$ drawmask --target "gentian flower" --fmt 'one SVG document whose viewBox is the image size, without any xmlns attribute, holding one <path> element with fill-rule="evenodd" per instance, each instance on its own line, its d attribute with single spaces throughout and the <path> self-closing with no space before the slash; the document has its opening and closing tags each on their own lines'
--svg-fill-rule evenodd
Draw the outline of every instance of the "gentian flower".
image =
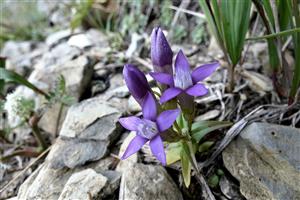
<svg viewBox="0 0 300 200">
<path fill-rule="evenodd" d="M 154 71 L 158 72 L 169 73 L 167 74 L 172 74 L 173 70 L 172 69 L 172 63 L 173 53 L 167 40 L 162 30 L 158 27 L 153 29 L 151 36 L 151 59 L 154 66 Z"/>
<path fill-rule="evenodd" d="M 133 65 L 129 64 L 126 64 L 123 69 L 123 76 L 125 80 L 125 82 L 131 94 L 136 100 L 140 105 L 143 105 L 143 102 L 146 95 L 149 90 L 150 92 L 150 87 L 145 76 L 143 72 L 141 72 L 138 68 Z"/>
<path fill-rule="evenodd" d="M 175 64 L 175 72 L 174 77 L 168 74 L 155 72 L 150 74 L 155 80 L 159 82 L 170 86 L 167 90 L 165 90 L 160 99 L 160 103 L 166 102 L 172 99 L 181 94 L 186 94 L 190 96 L 202 96 L 207 94 L 208 92 L 207 88 L 202 84 L 198 82 L 203 80 L 212 74 L 215 70 L 220 64 L 217 62 L 212 63 L 203 65 L 194 69 L 191 73 L 190 67 L 188 61 L 186 57 L 181 50 L 180 50 L 176 57 Z"/>
<path fill-rule="evenodd" d="M 180 112 L 179 109 L 169 110 L 162 112 L 158 117 L 157 114 L 156 102 L 152 93 L 147 92 L 142 108 L 143 115 L 143 119 L 133 116 L 118 119 L 121 125 L 127 129 L 132 131 L 136 131 L 136 135 L 130 143 L 121 159 L 125 159 L 140 150 L 145 143 L 149 141 L 150 148 L 154 156 L 164 165 L 166 165 L 166 156 L 164 150 L 163 142 L 160 134 L 170 128 L 176 119 Z"/>
</svg>

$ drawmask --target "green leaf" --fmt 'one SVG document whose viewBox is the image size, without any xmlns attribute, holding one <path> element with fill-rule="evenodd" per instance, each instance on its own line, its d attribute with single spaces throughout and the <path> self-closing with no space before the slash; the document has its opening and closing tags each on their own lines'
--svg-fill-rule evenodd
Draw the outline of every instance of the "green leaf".
<svg viewBox="0 0 300 200">
<path fill-rule="evenodd" d="M 194 139 L 198 142 L 206 135 L 211 132 L 218 129 L 227 127 L 233 124 L 230 122 L 212 121 L 202 121 L 200 122 L 194 123 L 192 126 L 192 135 L 191 135 L 193 139 Z"/>
<path fill-rule="evenodd" d="M 200 5 L 203 10 L 208 22 L 208 24 L 220 46 L 224 52 L 224 54 L 230 56 L 231 63 L 234 67 L 238 63 L 243 49 L 245 38 L 249 25 L 251 2 L 250 0 L 237 1 L 229 0 L 225 0 L 219 1 L 215 0 L 207 1 L 203 0 L 199 0 Z"/>
<path fill-rule="evenodd" d="M 214 174 L 215 175 L 210 176 L 208 180 L 208 185 L 213 188 L 217 187 L 219 183 L 220 180 L 218 175 Z"/>
<path fill-rule="evenodd" d="M 291 89 L 289 97 L 289 103 L 292 103 L 293 99 L 294 99 L 298 89 L 300 86 L 300 44 L 300 34 L 299 32 L 293 34 L 293 40 L 295 52 L 295 61 L 294 72 Z M 294 22 L 292 17 L 291 19 L 292 22 L 291 22 L 294 27 L 300 27 L 300 14 L 298 4 L 296 0 L 292 1 L 293 13 L 294 19 L 295 17 L 295 21 Z"/>
<path fill-rule="evenodd" d="M 219 124 L 221 125 L 217 125 L 212 127 L 207 128 L 197 131 L 192 134 L 192 138 L 196 140 L 198 142 L 205 136 L 209 133 L 215 130 L 219 129 L 224 128 L 231 125 L 232 124 Z"/>
<path fill-rule="evenodd" d="M 201 153 L 206 152 L 213 146 L 215 142 L 211 141 L 205 141 L 207 142 L 203 142 L 203 143 L 199 145 L 198 151 Z"/>
<path fill-rule="evenodd" d="M 182 129 L 188 129 L 188 123 L 185 119 L 183 113 L 181 113 L 176 120 L 177 123 L 181 130 Z"/>
<path fill-rule="evenodd" d="M 172 143 L 168 144 L 168 145 L 165 151 L 166 151 L 166 155 L 167 165 L 173 164 L 174 163 L 180 160 L 181 158 L 182 147 L 182 143 L 180 142 L 175 142 L 177 143 Z"/>
<path fill-rule="evenodd" d="M 31 89 L 36 92 L 45 96 L 47 96 L 48 95 L 41 90 L 28 81 L 24 78 L 18 74 L 12 71 L 10 71 L 4 68 L 0 68 L 0 80 L 4 80 L 6 82 L 12 82 L 20 84 L 25 86 Z"/>
<path fill-rule="evenodd" d="M 262 36 L 258 37 L 253 37 L 245 39 L 248 40 L 255 40 L 270 39 L 275 38 L 281 36 L 281 37 L 284 36 L 291 35 L 295 33 L 300 32 L 300 27 L 298 28 L 296 28 L 283 31 L 275 33 Z"/>
<path fill-rule="evenodd" d="M 182 149 L 180 158 L 181 157 L 182 173 L 183 178 L 185 186 L 188 188 L 190 184 L 191 178 L 191 165 L 189 157 L 190 156 L 186 154 L 188 153 Z"/>
</svg>

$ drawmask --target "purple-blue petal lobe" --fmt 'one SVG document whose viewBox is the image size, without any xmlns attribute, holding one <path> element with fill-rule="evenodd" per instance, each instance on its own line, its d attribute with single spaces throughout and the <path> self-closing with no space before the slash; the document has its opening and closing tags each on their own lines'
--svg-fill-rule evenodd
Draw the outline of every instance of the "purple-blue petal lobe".
<svg viewBox="0 0 300 200">
<path fill-rule="evenodd" d="M 184 91 L 178 88 L 172 87 L 174 88 L 169 88 L 166 90 L 165 90 L 160 99 L 160 102 L 161 104 L 166 102 L 174 98 L 179 95 L 179 94 L 183 92 Z"/>
<path fill-rule="evenodd" d="M 156 136 L 152 139 L 151 139 L 149 144 L 153 155 L 165 166 L 166 164 L 166 156 L 165 154 L 163 142 L 160 136 L 158 135 Z"/>
<path fill-rule="evenodd" d="M 141 149 L 144 144 L 149 140 L 138 135 L 136 135 L 129 144 L 126 150 L 122 156 L 121 159 L 125 159 L 132 155 Z"/>
<path fill-rule="evenodd" d="M 137 134 L 143 137 L 144 138 L 146 138 L 150 140 L 151 139 L 159 133 L 158 128 L 156 122 L 150 121 L 152 120 L 143 119 L 142 118 L 141 123 L 138 124 L 137 130 Z"/>
<path fill-rule="evenodd" d="M 154 72 L 150 72 L 150 74 L 153 78 L 153 79 L 162 84 L 167 84 L 165 85 L 173 86 L 174 84 L 173 80 L 173 76 L 169 74 L 165 73 Z"/>
<path fill-rule="evenodd" d="M 176 109 L 172 110 L 168 110 L 163 112 L 157 117 L 156 122 L 157 125 L 160 132 L 162 132 L 170 128 L 173 124 L 176 119 L 180 113 L 180 111 L 179 109 Z"/>
<path fill-rule="evenodd" d="M 193 83 L 196 83 L 203 80 L 212 74 L 220 65 L 220 63 L 219 62 L 215 62 L 213 63 L 205 64 L 198 67 L 194 69 L 192 73 L 192 77 Z"/>
<path fill-rule="evenodd" d="M 140 118 L 133 116 L 131 116 L 129 117 L 120 118 L 119 120 L 120 124 L 125 128 L 132 131 L 136 131 L 137 130 L 140 123 L 142 123 L 142 120 Z"/>
<path fill-rule="evenodd" d="M 188 61 L 186 57 L 183 53 L 182 50 L 180 50 L 176 57 L 175 64 L 175 70 L 174 83 L 175 87 L 182 88 L 180 89 L 185 89 L 193 85 L 190 68 Z"/>
<path fill-rule="evenodd" d="M 137 101 L 140 105 L 142 105 L 144 98 L 148 90 L 149 92 L 150 88 L 150 87 L 145 76 L 143 72 L 141 72 L 138 68 L 133 65 L 129 64 L 126 64 L 123 69 L 123 74 L 125 82 L 131 94 Z"/>
<path fill-rule="evenodd" d="M 188 94 L 188 95 L 197 97 L 198 96 L 203 96 L 207 94 L 208 93 L 208 89 L 202 84 L 199 83 L 191 87 L 184 91 Z"/>
<path fill-rule="evenodd" d="M 155 120 L 157 115 L 157 111 L 156 102 L 152 93 L 148 92 L 147 93 L 144 99 L 144 101 L 142 107 L 143 117 L 146 119 L 154 121 Z"/>
</svg>

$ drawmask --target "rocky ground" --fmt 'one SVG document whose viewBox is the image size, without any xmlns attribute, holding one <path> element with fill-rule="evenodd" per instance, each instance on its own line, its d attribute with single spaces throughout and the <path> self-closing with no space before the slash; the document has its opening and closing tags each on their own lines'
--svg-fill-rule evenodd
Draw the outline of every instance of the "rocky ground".
<svg viewBox="0 0 300 200">
<path fill-rule="evenodd" d="M 21 199 L 121 199 L 125 200 L 154 199 L 201 199 L 200 186 L 194 178 L 189 189 L 184 187 L 177 164 L 165 168 L 159 165 L 149 153 L 149 148 L 145 147 L 142 152 L 127 159 L 120 161 L 119 157 L 124 151 L 133 134 L 123 130 L 117 122 L 119 117 L 131 114 L 139 114 L 140 110 L 139 106 L 130 95 L 123 81 L 122 68 L 125 62 L 135 63 L 145 72 L 150 71 L 151 65 L 148 57 L 149 35 L 132 35 L 130 46 L 123 51 L 117 51 L 111 47 L 110 38 L 98 30 L 92 29 L 85 31 L 79 29 L 74 31 L 62 30 L 49 35 L 44 42 L 25 41 L 21 42 L 7 41 L 0 55 L 8 57 L 8 69 L 14 70 L 45 91 L 50 91 L 54 86 L 56 80 L 61 74 L 65 77 L 67 90 L 75 99 L 76 103 L 70 107 L 65 107 L 62 112 L 62 117 L 57 127 L 57 120 L 60 110 L 57 104 L 47 110 L 38 125 L 52 145 L 39 159 L 16 156 L 1 164 L 0 172 L 1 188 L 0 198 Z M 253 43 L 249 49 L 249 53 L 244 64 L 237 69 L 237 84 L 234 93 L 226 93 L 225 84 L 227 71 L 224 65 L 206 82 L 211 93 L 205 97 L 197 99 L 198 107 L 197 120 L 230 120 L 237 124 L 248 121 L 246 126 L 222 153 L 216 156 L 214 162 L 204 167 L 203 172 L 207 180 L 218 178 L 217 185 L 211 184 L 211 188 L 217 199 L 300 199 L 300 156 L 300 130 L 291 126 L 299 127 L 299 121 L 293 117 L 298 112 L 299 106 L 287 113 L 281 109 L 282 116 L 278 115 L 269 119 L 267 114 L 250 121 L 243 117 L 262 104 L 279 103 L 278 97 L 273 92 L 271 80 L 265 76 L 257 73 L 266 61 L 266 43 Z M 192 66 L 222 58 L 222 54 L 212 39 L 209 46 L 204 46 L 199 49 L 194 46 L 171 46 L 174 51 L 182 47 L 191 60 Z M 0 143 L 4 156 L 26 141 L 34 143 L 30 127 L 23 126 L 14 130 L 10 137 L 15 142 L 11 144 Z M 22 85 L 10 90 L 15 94 L 34 99 L 37 107 L 43 104 L 43 98 Z M 231 131 L 221 130 L 210 135 L 220 141 L 213 150 L 199 158 L 199 164 L 204 163 L 226 139 L 230 135 Z M 18 120 L 11 117 L 10 123 Z M 251 121 L 263 121 L 259 123 Z M 283 124 L 276 125 L 270 123 Z"/>
</svg>

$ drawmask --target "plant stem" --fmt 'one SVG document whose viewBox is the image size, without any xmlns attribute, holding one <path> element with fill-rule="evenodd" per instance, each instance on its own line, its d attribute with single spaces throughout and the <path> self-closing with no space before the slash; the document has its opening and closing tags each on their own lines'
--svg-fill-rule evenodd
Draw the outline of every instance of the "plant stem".
<svg viewBox="0 0 300 200">
<path fill-rule="evenodd" d="M 60 121 L 62 115 L 63 107 L 64 109 L 64 104 L 62 103 L 61 102 L 60 106 L 57 118 L 56 123 L 55 132 L 55 136 L 57 136 L 59 127 Z"/>
<path fill-rule="evenodd" d="M 42 135 L 38 126 L 38 123 L 40 119 L 35 113 L 30 119 L 29 121 L 29 125 L 31 126 L 33 133 L 38 143 L 41 150 L 42 151 L 44 151 L 48 146 L 45 141 Z"/>
<path fill-rule="evenodd" d="M 229 65 L 229 88 L 228 88 L 230 93 L 233 92 L 235 84 L 235 73 L 234 75 L 235 69 L 235 65 L 228 63 Z"/>
</svg>

